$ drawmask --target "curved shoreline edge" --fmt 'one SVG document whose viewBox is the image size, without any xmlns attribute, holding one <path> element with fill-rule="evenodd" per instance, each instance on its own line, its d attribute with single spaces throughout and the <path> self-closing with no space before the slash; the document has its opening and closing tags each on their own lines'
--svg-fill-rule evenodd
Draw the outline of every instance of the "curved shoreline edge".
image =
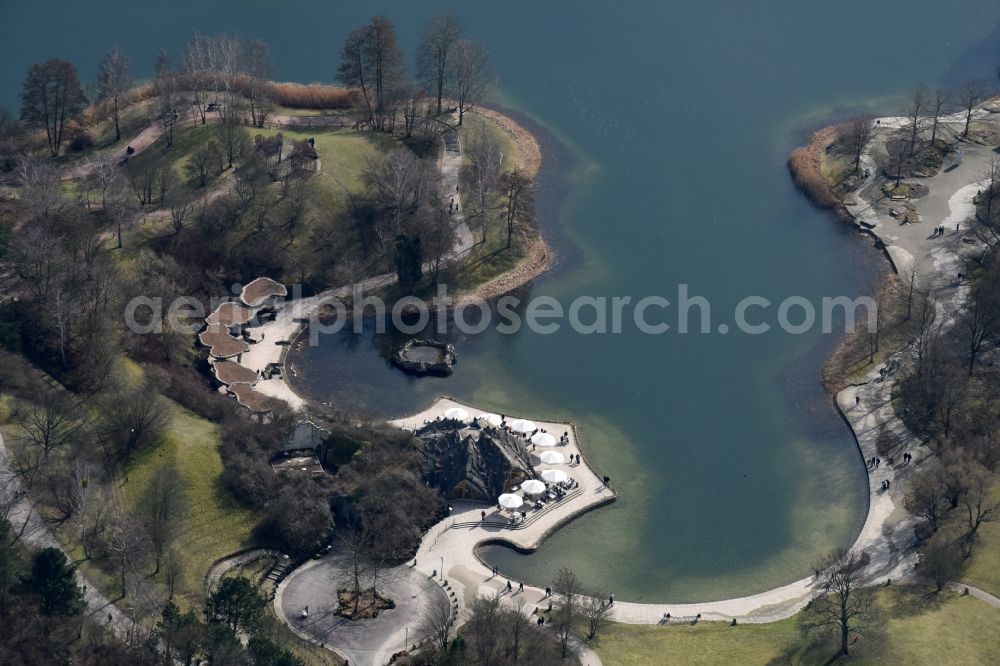
<svg viewBox="0 0 1000 666">
<path fill-rule="evenodd" d="M 582 514 L 607 502 L 583 502 L 557 515 L 554 511 L 543 526 L 524 534 L 501 534 L 477 523 L 483 504 L 456 505 L 456 512 L 427 530 L 418 552 L 417 566 L 428 575 L 435 573 L 439 564 L 444 565 L 442 573 L 459 593 L 460 613 L 467 612 L 468 603 L 480 594 L 502 593 L 507 579 L 499 580 L 478 556 L 477 548 L 490 543 L 499 543 L 529 552 L 537 549 L 553 532 Z M 914 467 L 884 465 L 877 469 L 865 469 L 869 483 L 868 506 L 865 520 L 851 548 L 868 553 L 869 561 L 865 574 L 871 584 L 888 580 L 914 582 L 915 553 L 911 546 L 915 520 L 903 508 L 902 495 L 896 483 L 887 492 L 881 488 L 884 481 L 905 480 Z M 811 576 L 754 595 L 700 603 L 656 604 L 615 601 L 612 620 L 637 624 L 662 624 L 666 612 L 675 620 L 701 615 L 703 620 L 761 623 L 786 619 L 803 609 L 820 591 L 814 588 L 815 579 Z M 845 388 L 835 394 L 835 406 L 851 430 L 862 461 L 878 454 L 878 441 L 888 433 L 906 443 L 917 462 L 931 454 L 898 418 L 892 404 L 892 381 L 883 381 L 881 370 L 890 362 L 905 363 L 905 347 L 868 373 L 863 381 Z M 910 252 L 893 244 L 894 237 L 883 235 L 877 224 L 865 223 L 825 184 L 825 179 L 813 180 L 809 189 L 800 184 L 802 172 L 795 167 L 815 169 L 814 174 L 821 176 L 816 150 L 824 149 L 837 129 L 833 126 L 819 130 L 807 148 L 796 150 L 798 165 L 791 157 L 788 165 L 797 183 L 820 208 L 832 211 L 840 219 L 855 224 L 859 230 L 883 242 L 885 259 L 895 271 L 901 270 L 916 260 Z M 403 427 L 417 427 L 448 407 L 461 404 L 444 396 L 423 412 L 392 422 Z M 538 604 L 545 598 L 544 590 L 525 584 L 523 595 L 526 602 Z M 857 213 L 873 208 L 859 196 L 868 179 L 851 195 L 867 206 Z M 883 129 L 890 130 L 892 119 L 884 119 Z M 935 260 L 935 277 L 943 272 Z M 572 428 L 574 446 L 578 442 L 576 430 Z M 597 478 L 588 465 L 587 473 Z"/>
<path fill-rule="evenodd" d="M 914 467 L 885 465 L 873 470 L 865 466 L 869 487 L 866 519 L 850 548 L 867 553 L 869 561 L 864 574 L 871 585 L 884 581 L 915 582 L 916 555 L 911 538 L 916 521 L 903 507 L 902 491 L 893 482 L 908 477 Z M 882 364 L 872 368 L 862 381 L 844 388 L 834 395 L 835 407 L 850 429 L 862 461 L 879 455 L 878 442 L 888 434 L 905 444 L 918 463 L 932 454 L 898 417 L 892 403 L 893 380 L 886 380 L 882 373 L 891 363 L 901 367 L 907 360 L 907 347 L 892 353 Z M 644 604 L 616 601 L 612 617 L 615 621 L 640 624 L 662 624 L 667 612 L 674 619 L 701 615 L 702 619 L 759 623 L 785 619 L 801 611 L 818 593 L 813 576 L 753 595 L 703 603 L 667 604 Z M 789 168 L 798 185 L 819 208 L 833 212 L 839 219 L 854 224 L 860 231 L 878 240 L 883 248 L 883 256 L 894 273 L 903 271 L 917 260 L 911 252 L 895 244 L 895 238 L 884 234 L 877 223 L 865 222 L 835 194 L 821 175 L 817 150 L 824 150 L 836 133 L 835 125 L 818 130 L 808 147 L 797 149 L 789 160 Z M 462 582 L 468 602 L 484 588 L 498 592 L 503 588 L 475 552 L 483 545 L 499 543 L 529 552 L 535 550 L 556 529 L 597 506 L 585 506 L 535 536 L 532 542 L 487 534 L 466 537 L 463 544 L 452 544 L 462 560 L 446 571 L 451 580 Z M 430 529 L 422 541 L 420 554 L 432 555 L 451 526 L 448 518 Z M 952 305 L 957 306 L 963 294 L 940 283 L 946 262 L 935 262 L 933 275 L 939 293 L 944 291 L 953 297 Z M 852 194 L 859 213 L 874 209 L 860 194 L 871 179 L 866 179 Z M 538 603 L 546 597 L 541 589 L 525 586 L 526 601 Z M 449 401 L 444 398 L 408 421 L 433 414 Z M 888 130 L 896 119 L 886 118 L 882 127 Z M 868 163 L 875 162 L 869 153 L 864 156 Z M 891 491 L 881 488 L 889 480 Z M 813 169 L 812 173 L 802 173 L 801 168 Z"/>
</svg>

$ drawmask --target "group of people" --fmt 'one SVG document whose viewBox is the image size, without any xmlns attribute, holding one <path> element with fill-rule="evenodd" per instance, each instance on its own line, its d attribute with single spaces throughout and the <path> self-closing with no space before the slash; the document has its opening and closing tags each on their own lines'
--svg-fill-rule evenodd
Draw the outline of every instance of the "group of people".
<svg viewBox="0 0 1000 666">
<path fill-rule="evenodd" d="M 930 238 L 934 238 L 945 235 L 945 225 L 939 225 L 934 228 L 934 232 Z M 955 232 L 960 231 L 960 224 L 956 224 Z"/>
</svg>

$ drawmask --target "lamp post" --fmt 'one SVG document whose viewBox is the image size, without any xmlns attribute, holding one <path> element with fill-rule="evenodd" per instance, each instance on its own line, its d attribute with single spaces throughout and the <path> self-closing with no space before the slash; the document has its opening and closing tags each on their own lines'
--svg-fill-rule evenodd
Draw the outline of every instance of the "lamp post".
<svg viewBox="0 0 1000 666">
<path fill-rule="evenodd" d="M 443 565 L 444 559 L 442 555 L 440 559 L 441 560 L 440 577 L 441 580 L 443 580 L 444 567 L 444 563 Z"/>
<path fill-rule="evenodd" d="M 405 629 L 405 636 L 403 650 L 407 652 L 408 646 L 408 626 L 406 626 Z"/>
</svg>

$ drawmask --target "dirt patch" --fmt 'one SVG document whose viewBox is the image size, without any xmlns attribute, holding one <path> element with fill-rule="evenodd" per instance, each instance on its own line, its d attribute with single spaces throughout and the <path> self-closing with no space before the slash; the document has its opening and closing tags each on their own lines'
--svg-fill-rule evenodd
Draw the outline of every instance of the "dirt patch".
<svg viewBox="0 0 1000 666">
<path fill-rule="evenodd" d="M 360 597 L 353 592 L 345 589 L 339 589 L 338 594 L 338 607 L 334 614 L 353 620 L 363 620 L 376 618 L 381 611 L 395 608 L 395 602 L 391 599 L 370 589 L 361 592 Z"/>
</svg>

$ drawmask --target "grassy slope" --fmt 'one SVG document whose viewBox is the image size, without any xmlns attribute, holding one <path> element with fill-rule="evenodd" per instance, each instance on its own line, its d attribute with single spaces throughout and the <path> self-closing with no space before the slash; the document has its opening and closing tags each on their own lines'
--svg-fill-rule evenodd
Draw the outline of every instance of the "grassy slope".
<svg viewBox="0 0 1000 666">
<path fill-rule="evenodd" d="M 168 161 L 182 181 L 185 179 L 183 168 L 194 152 L 211 140 L 215 140 L 217 145 L 221 145 L 216 138 L 218 130 L 216 124 L 200 125 L 181 126 L 174 130 L 174 140 L 172 145 L 167 147 L 164 139 L 160 138 L 146 150 L 131 157 L 129 161 L 130 166 L 163 156 Z"/>
<path fill-rule="evenodd" d="M 974 598 L 945 593 L 938 600 L 926 598 L 922 590 L 909 587 L 880 590 L 878 598 L 887 622 L 880 636 L 858 642 L 852 650 L 851 663 L 868 664 L 987 664 L 1000 662 L 1000 611 Z M 696 626 L 663 627 L 613 624 L 608 627 L 596 648 L 605 666 L 637 666 L 649 664 L 726 664 L 825 663 L 836 651 L 836 647 L 815 644 L 801 633 L 801 617 L 768 624 L 730 627 L 722 623 L 703 623 Z"/>
<path fill-rule="evenodd" d="M 169 421 L 163 442 L 157 447 L 138 454 L 129 465 L 121 489 L 125 501 L 133 510 L 153 473 L 161 466 L 175 465 L 184 477 L 190 509 L 185 531 L 174 544 L 182 559 L 184 572 L 177 594 L 182 605 L 201 606 L 203 578 L 214 561 L 251 544 L 251 531 L 256 522 L 254 514 L 240 506 L 219 483 L 223 465 L 218 449 L 219 433 L 217 426 L 186 410 L 173 401 L 165 399 L 169 412 Z M 89 577 L 112 599 L 118 595 L 118 579 L 90 562 L 83 562 L 81 566 Z M 74 524 L 53 525 L 53 530 L 62 545 L 74 558 L 83 559 Z M 16 434 L 16 427 L 8 421 L 14 400 L 8 395 L 0 395 L 0 417 L 8 447 Z M 134 388 L 140 386 L 143 379 L 142 367 L 127 359 L 122 360 L 119 379 Z"/>
<path fill-rule="evenodd" d="M 240 506 L 221 485 L 219 480 L 223 467 L 218 450 L 219 432 L 215 425 L 170 402 L 171 421 L 165 441 L 159 447 L 139 455 L 129 467 L 123 492 L 129 504 L 135 506 L 154 472 L 162 466 L 175 465 L 184 478 L 190 508 L 186 529 L 174 544 L 184 563 L 184 576 L 179 587 L 180 598 L 190 604 L 201 604 L 203 577 L 215 560 L 250 545 L 251 531 L 256 521 L 254 514 Z"/>
</svg>

